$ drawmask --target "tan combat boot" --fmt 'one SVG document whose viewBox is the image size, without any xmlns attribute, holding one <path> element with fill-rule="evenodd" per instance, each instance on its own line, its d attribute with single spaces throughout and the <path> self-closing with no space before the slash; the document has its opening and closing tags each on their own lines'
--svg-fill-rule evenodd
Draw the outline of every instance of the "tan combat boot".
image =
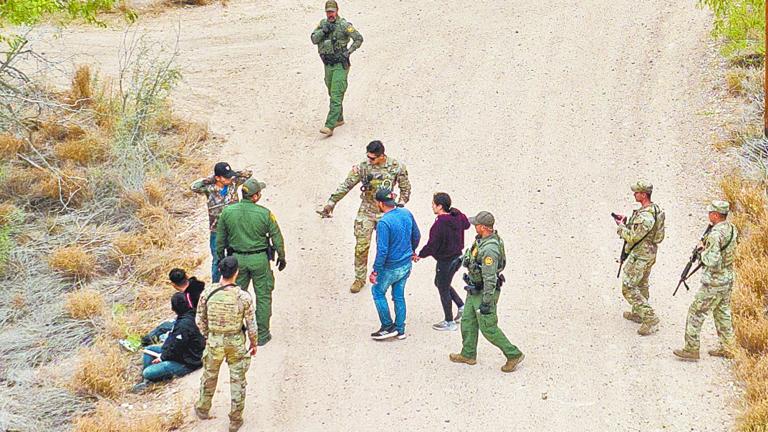
<svg viewBox="0 0 768 432">
<path fill-rule="evenodd" d="M 525 356 L 526 355 L 522 354 L 519 357 L 508 359 L 506 363 L 501 367 L 501 371 L 506 373 L 513 372 L 520 363 L 524 360 Z"/>
<path fill-rule="evenodd" d="M 726 358 L 731 359 L 734 357 L 732 352 L 722 347 L 717 349 L 711 350 L 709 350 L 708 353 L 710 356 Z"/>
<path fill-rule="evenodd" d="M 333 134 L 333 130 L 327 127 L 324 127 L 320 129 L 320 133 L 321 133 L 328 136 L 332 136 Z"/>
<path fill-rule="evenodd" d="M 236 432 L 240 429 L 243 424 L 243 420 L 233 421 L 231 419 L 229 426 L 229 432 Z"/>
<path fill-rule="evenodd" d="M 198 407 L 195 407 L 194 410 L 197 417 L 201 420 L 206 420 L 210 418 L 208 412 L 200 410 Z"/>
<path fill-rule="evenodd" d="M 353 283 L 350 288 L 350 292 L 352 293 L 356 293 L 360 292 L 365 285 L 365 280 L 363 279 L 356 279 Z"/>
<path fill-rule="evenodd" d="M 337 127 L 341 126 L 345 124 L 345 121 L 344 120 L 340 120 L 336 123 L 335 127 Z"/>
<path fill-rule="evenodd" d="M 637 333 L 642 336 L 647 336 L 652 334 L 658 331 L 658 325 L 660 321 L 657 317 L 654 317 L 649 320 L 642 323 L 641 327 L 638 329 Z"/>
<path fill-rule="evenodd" d="M 673 350 L 673 354 L 679 358 L 683 360 L 690 361 L 696 361 L 700 359 L 698 350 L 694 351 L 686 349 L 677 349 Z"/>
<path fill-rule="evenodd" d="M 450 361 L 454 362 L 455 363 L 462 363 L 470 365 L 476 365 L 476 359 L 464 357 L 464 355 L 451 353 L 449 356 Z"/>
<path fill-rule="evenodd" d="M 629 311 L 625 311 L 624 313 L 623 311 L 623 318 L 630 321 L 640 324 L 642 324 L 642 320 L 640 316 L 637 314 L 633 312 Z"/>
</svg>

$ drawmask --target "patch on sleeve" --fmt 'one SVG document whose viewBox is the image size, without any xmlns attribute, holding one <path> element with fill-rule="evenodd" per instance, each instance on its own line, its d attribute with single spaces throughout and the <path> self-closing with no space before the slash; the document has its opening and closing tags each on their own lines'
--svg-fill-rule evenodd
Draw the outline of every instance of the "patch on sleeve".
<svg viewBox="0 0 768 432">
<path fill-rule="evenodd" d="M 277 222 L 276 218 L 274 214 L 270 212 L 270 218 L 272 222 L 277 223 Z"/>
<path fill-rule="evenodd" d="M 488 256 L 487 255 L 484 259 L 484 265 L 493 265 L 494 263 L 494 261 L 492 257 Z"/>
<path fill-rule="evenodd" d="M 347 28 L 347 32 L 350 33 L 352 33 L 356 31 L 354 27 L 351 25 L 350 24 Z"/>
</svg>

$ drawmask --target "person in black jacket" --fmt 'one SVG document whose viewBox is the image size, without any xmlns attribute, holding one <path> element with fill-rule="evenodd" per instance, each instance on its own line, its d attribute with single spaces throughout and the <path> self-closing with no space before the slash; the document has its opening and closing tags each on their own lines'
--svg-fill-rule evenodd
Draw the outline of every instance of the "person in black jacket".
<svg viewBox="0 0 768 432">
<path fill-rule="evenodd" d="M 202 356 L 205 346 L 205 340 L 198 328 L 195 321 L 195 311 L 187 295 L 183 292 L 178 292 L 173 295 L 171 299 L 172 310 L 176 313 L 177 317 L 172 330 L 162 346 L 156 345 L 148 347 L 144 350 L 143 365 L 143 382 L 134 386 L 133 391 L 138 392 L 144 389 L 151 382 L 161 381 L 185 375 L 201 367 L 202 363 Z"/>
</svg>

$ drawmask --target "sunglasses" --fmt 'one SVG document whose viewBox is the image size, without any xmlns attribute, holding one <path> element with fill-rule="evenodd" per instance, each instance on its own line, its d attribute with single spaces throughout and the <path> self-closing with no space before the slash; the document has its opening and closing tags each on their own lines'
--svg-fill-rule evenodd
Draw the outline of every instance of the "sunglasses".
<svg viewBox="0 0 768 432">
<path fill-rule="evenodd" d="M 367 155 L 367 158 L 372 161 L 377 159 L 381 156 L 379 155 L 374 156 L 368 155 Z"/>
</svg>

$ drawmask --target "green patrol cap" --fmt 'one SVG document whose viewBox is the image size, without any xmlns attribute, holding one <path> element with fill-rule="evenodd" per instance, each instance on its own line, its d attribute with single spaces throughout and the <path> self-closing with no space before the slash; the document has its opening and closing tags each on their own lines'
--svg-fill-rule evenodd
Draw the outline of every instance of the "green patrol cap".
<svg viewBox="0 0 768 432">
<path fill-rule="evenodd" d="M 716 212 L 725 215 L 729 214 L 730 206 L 727 201 L 718 200 L 714 200 L 708 205 L 707 210 L 709 212 Z"/>
<path fill-rule="evenodd" d="M 475 216 L 469 218 L 469 222 L 473 225 L 480 225 L 485 226 L 491 228 L 494 226 L 495 220 L 494 216 L 489 212 L 485 211 L 481 211 Z"/>
<path fill-rule="evenodd" d="M 336 12 L 338 9 L 338 5 L 336 1 L 334 0 L 327 0 L 325 4 L 325 11 L 332 11 Z"/>
<path fill-rule="evenodd" d="M 643 180 L 639 180 L 631 185 L 631 190 L 634 192 L 652 193 L 653 191 L 653 185 L 649 182 Z"/>
<path fill-rule="evenodd" d="M 249 178 L 242 186 L 242 193 L 244 197 L 249 197 L 258 193 L 265 188 L 266 188 L 266 184 L 257 180 L 253 178 Z"/>
</svg>

